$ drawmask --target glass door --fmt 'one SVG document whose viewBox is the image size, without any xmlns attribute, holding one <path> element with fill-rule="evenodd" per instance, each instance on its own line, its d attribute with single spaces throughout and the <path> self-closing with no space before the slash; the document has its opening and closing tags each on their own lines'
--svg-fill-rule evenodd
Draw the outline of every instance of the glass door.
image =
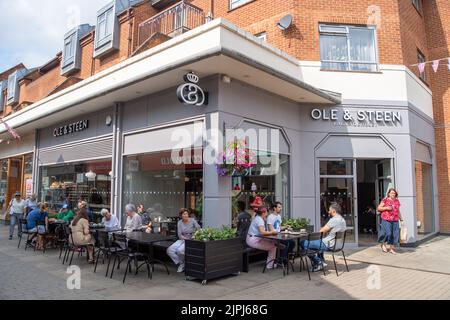
<svg viewBox="0 0 450 320">
<path fill-rule="evenodd" d="M 393 187 L 392 168 L 392 159 L 386 159 L 381 161 L 377 165 L 376 172 L 377 180 L 376 187 L 377 185 L 376 193 L 376 197 L 378 201 L 378 205 L 387 195 L 388 190 Z M 377 230 L 379 233 L 380 223 L 381 223 L 380 219 L 380 215 L 377 215 L 377 220 L 376 224 L 377 226 Z"/>
<path fill-rule="evenodd" d="M 356 169 L 356 161 L 351 159 L 347 160 L 320 160 L 320 204 L 321 226 L 323 226 L 329 221 L 328 209 L 331 203 L 338 203 L 342 209 L 342 216 L 346 221 L 348 230 L 347 237 L 347 242 L 352 243 L 357 243 L 357 225 L 355 212 L 357 212 L 356 183 L 355 175 Z"/>
</svg>

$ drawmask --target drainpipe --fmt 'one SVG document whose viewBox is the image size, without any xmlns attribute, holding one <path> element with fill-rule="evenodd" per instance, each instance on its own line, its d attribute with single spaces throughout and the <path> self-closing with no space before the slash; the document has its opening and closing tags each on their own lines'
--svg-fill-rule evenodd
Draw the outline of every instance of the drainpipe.
<svg viewBox="0 0 450 320">
<path fill-rule="evenodd" d="M 131 13 L 132 9 L 130 7 L 127 11 L 127 18 L 129 27 L 128 38 L 128 57 L 130 57 L 132 53 L 133 49 L 133 45 L 132 42 L 133 38 L 132 36 L 134 24 L 135 17 L 133 16 L 132 20 L 131 17 Z"/>
<path fill-rule="evenodd" d="M 40 133 L 39 129 L 35 129 L 35 141 L 33 151 L 33 170 L 32 174 L 33 184 L 33 188 L 32 193 L 38 195 L 40 191 L 38 188 L 39 188 L 39 174 L 40 176 L 39 169 L 39 140 Z"/>
<path fill-rule="evenodd" d="M 113 173 L 111 179 L 112 196 L 111 199 L 111 212 L 116 215 L 120 223 L 122 223 L 121 206 L 121 197 L 122 189 L 121 185 L 122 179 L 122 150 L 121 146 L 122 142 L 122 103 L 116 103 L 113 109 L 113 139 L 112 162 L 112 171 Z"/>
</svg>

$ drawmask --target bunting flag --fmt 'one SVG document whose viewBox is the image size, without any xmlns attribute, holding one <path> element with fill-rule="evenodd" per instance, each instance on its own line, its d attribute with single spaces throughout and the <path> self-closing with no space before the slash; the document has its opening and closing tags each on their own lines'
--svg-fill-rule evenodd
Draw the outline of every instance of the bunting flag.
<svg viewBox="0 0 450 320">
<path fill-rule="evenodd" d="M 450 58 L 448 58 L 448 68 L 450 72 Z"/>
<path fill-rule="evenodd" d="M 418 64 L 419 72 L 422 73 L 425 71 L 425 67 L 426 63 L 420 63 Z"/>
<path fill-rule="evenodd" d="M 436 73 L 438 71 L 440 60 L 434 60 L 432 64 L 433 71 Z"/>
<path fill-rule="evenodd" d="M 3 123 L 5 127 L 8 131 L 13 137 L 15 139 L 16 139 L 20 140 L 21 138 L 19 134 L 4 121 L 2 120 L 4 119 L 0 119 L 0 123 Z M 9 145 L 9 140 L 8 143 Z"/>
</svg>

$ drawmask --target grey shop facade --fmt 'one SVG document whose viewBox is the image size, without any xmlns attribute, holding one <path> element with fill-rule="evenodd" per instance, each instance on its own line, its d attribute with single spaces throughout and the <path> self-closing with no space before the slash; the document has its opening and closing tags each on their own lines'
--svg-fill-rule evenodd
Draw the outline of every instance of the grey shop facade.
<svg viewBox="0 0 450 320">
<path fill-rule="evenodd" d="M 378 222 L 375 208 L 391 186 L 398 189 L 408 232 L 408 242 L 413 243 L 438 231 L 437 211 L 434 132 L 433 121 L 411 106 L 395 106 L 375 104 L 353 104 L 319 107 L 307 104 L 302 105 L 239 81 L 224 82 L 220 74 L 202 79 L 199 85 L 208 95 L 207 105 L 187 105 L 180 102 L 174 87 L 127 102 L 123 102 L 94 113 L 81 115 L 37 131 L 34 181 L 39 199 L 48 202 L 52 210 L 58 211 L 65 202 L 74 205 L 80 197 L 87 201 L 95 213 L 106 207 L 124 223 L 124 208 L 127 203 L 143 204 L 146 210 L 169 217 L 176 217 L 180 208 L 188 207 L 205 226 L 231 225 L 236 212 L 236 201 L 244 201 L 249 209 L 253 189 L 267 202 L 280 201 L 284 204 L 284 216 L 295 218 L 308 218 L 318 231 L 327 219 L 326 208 L 331 201 L 340 203 L 350 231 L 349 242 L 358 245 L 375 243 Z M 203 158 L 213 139 L 209 132 L 222 132 L 229 128 L 247 130 L 252 129 L 276 132 L 278 148 L 276 152 L 262 148 L 255 150 L 259 160 L 268 156 L 277 158 L 276 166 L 258 165 L 246 176 L 223 177 L 218 175 L 215 165 L 206 163 Z"/>
</svg>

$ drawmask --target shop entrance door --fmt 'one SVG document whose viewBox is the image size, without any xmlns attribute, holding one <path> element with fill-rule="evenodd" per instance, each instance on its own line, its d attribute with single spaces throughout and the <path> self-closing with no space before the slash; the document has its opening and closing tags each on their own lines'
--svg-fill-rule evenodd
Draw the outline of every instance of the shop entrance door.
<svg viewBox="0 0 450 320">
<path fill-rule="evenodd" d="M 357 166 L 357 198 L 358 246 L 369 246 L 375 244 L 377 241 L 380 222 L 380 218 L 377 214 L 377 208 L 382 199 L 386 197 L 388 189 L 393 186 L 392 163 L 392 159 L 381 159 L 377 160 L 356 160 Z"/>
<path fill-rule="evenodd" d="M 18 191 L 21 192 L 22 188 L 22 158 L 10 158 L 9 161 L 8 175 L 7 180 L 8 180 L 7 185 L 7 204 L 11 200 L 14 193 Z"/>
<path fill-rule="evenodd" d="M 373 160 L 355 159 L 324 159 L 319 161 L 320 171 L 320 222 L 321 226 L 325 225 L 329 219 L 328 212 L 329 205 L 334 202 L 338 203 L 342 209 L 342 216 L 346 221 L 348 230 L 347 235 L 347 243 L 351 246 L 363 246 L 372 245 L 377 242 L 377 237 L 380 220 L 376 209 L 381 200 L 386 196 L 388 189 L 394 185 L 392 170 L 393 166 L 393 159 L 377 159 Z"/>
</svg>

